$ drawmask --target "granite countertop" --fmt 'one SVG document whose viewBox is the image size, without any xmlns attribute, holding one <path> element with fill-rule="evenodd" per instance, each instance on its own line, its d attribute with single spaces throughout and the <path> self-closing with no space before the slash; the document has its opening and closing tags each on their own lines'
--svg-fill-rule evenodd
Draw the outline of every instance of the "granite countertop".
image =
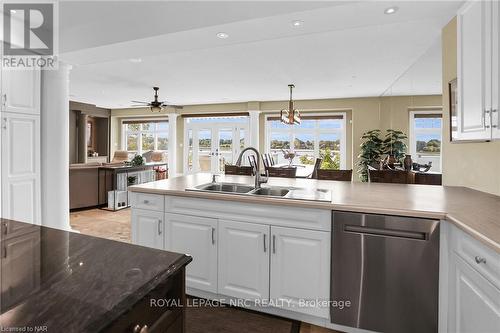
<svg viewBox="0 0 500 333">
<path fill-rule="evenodd" d="M 2 296 L 0 319 L 0 326 L 4 329 L 8 327 L 35 327 L 46 326 L 48 332 L 98 332 L 131 308 L 134 304 L 192 260 L 189 256 L 65 231 L 2 219 L 1 218 L 2 233 L 0 240 L 3 244 L 1 248 L 6 248 L 1 262 L 2 274 L 1 286 Z"/>
<path fill-rule="evenodd" d="M 411 216 L 440 219 L 446 219 L 500 253 L 500 197 L 463 187 L 419 185 L 348 182 L 316 180 L 314 179 L 270 178 L 268 183 L 262 186 L 286 186 L 325 189 L 331 190 L 332 198 L 330 202 L 297 200 L 267 197 L 189 191 L 185 189 L 211 182 L 211 174 L 198 173 L 193 175 L 179 177 L 133 186 L 128 189 L 134 192 L 139 192 L 236 201 L 268 204 L 275 205 L 329 209 L 380 214 Z M 217 181 L 247 184 L 253 185 L 254 178 L 249 176 L 239 176 L 221 175 Z"/>
</svg>

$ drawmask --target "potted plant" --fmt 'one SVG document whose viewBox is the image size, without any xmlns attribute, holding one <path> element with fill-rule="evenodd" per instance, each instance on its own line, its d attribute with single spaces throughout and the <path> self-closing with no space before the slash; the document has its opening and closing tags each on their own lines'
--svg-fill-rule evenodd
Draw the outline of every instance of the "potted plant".
<svg viewBox="0 0 500 333">
<path fill-rule="evenodd" d="M 365 132 L 361 138 L 363 141 L 360 146 L 361 150 L 360 154 L 358 156 L 358 169 L 357 171 L 361 180 L 364 182 L 368 182 L 368 166 L 376 163 L 380 163 L 380 157 L 384 152 L 384 142 L 380 138 L 380 130 L 378 129 Z"/>
<path fill-rule="evenodd" d="M 406 143 L 403 140 L 407 139 L 407 136 L 403 132 L 398 130 L 388 129 L 385 138 L 383 142 L 383 153 L 387 154 L 387 164 L 392 166 L 396 163 L 400 163 L 405 156 L 406 155 L 407 147 Z"/>
<path fill-rule="evenodd" d="M 332 157 L 331 149 L 329 147 L 325 148 L 324 152 L 320 154 L 322 159 L 322 163 L 321 164 L 320 169 L 331 169 L 336 170 L 340 169 L 340 164 L 339 155 L 337 154 L 333 154 L 334 156 Z"/>
</svg>

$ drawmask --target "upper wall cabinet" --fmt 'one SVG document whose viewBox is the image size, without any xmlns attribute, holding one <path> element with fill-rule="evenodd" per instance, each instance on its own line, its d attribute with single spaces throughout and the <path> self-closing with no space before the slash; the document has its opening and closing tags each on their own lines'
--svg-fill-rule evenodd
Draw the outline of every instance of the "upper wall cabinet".
<svg viewBox="0 0 500 333">
<path fill-rule="evenodd" d="M 458 13 L 458 87 L 459 91 L 457 119 L 458 123 L 458 136 L 460 140 L 489 140 L 500 137 L 493 137 L 498 134 L 498 58 L 498 4 L 490 1 L 472 1 L 463 6 Z"/>
<path fill-rule="evenodd" d="M 40 85 L 41 75 L 40 70 L 34 69 L 28 70 L 6 70 L 2 72 L 2 111 L 6 112 L 30 114 L 40 114 Z"/>
</svg>

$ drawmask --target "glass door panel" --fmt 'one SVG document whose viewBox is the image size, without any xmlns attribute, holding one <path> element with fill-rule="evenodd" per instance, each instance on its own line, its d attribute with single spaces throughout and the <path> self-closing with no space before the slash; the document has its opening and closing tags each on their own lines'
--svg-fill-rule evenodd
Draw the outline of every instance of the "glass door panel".
<svg viewBox="0 0 500 333">
<path fill-rule="evenodd" d="M 224 172 L 225 168 L 225 164 L 233 164 L 234 157 L 233 154 L 233 129 L 231 128 L 218 129 L 218 146 L 216 149 L 216 154 L 218 158 L 218 163 L 217 167 L 219 172 Z"/>
<path fill-rule="evenodd" d="M 219 122 L 214 119 L 191 119 L 185 122 L 185 126 L 184 139 L 185 143 L 184 152 L 184 172 L 188 174 L 199 172 L 222 173 L 224 172 L 226 164 L 234 164 L 240 152 L 248 143 L 248 119 L 239 117 L 237 121 L 227 118 L 223 118 Z"/>
<path fill-rule="evenodd" d="M 213 154 L 212 145 L 212 129 L 200 129 L 197 134 L 198 134 L 198 166 L 197 171 L 204 172 L 212 172 L 212 158 Z"/>
</svg>

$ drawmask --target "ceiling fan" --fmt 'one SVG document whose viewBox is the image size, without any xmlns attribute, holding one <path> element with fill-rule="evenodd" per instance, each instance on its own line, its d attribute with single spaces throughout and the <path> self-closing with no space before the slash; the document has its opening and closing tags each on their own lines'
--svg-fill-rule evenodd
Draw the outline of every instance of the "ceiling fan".
<svg viewBox="0 0 500 333">
<path fill-rule="evenodd" d="M 132 101 L 132 103 L 135 103 L 139 105 L 132 105 L 135 106 L 149 106 L 152 112 L 161 112 L 164 108 L 169 107 L 171 107 L 177 109 L 181 109 L 184 107 L 182 106 L 169 104 L 165 101 L 158 101 L 158 93 L 159 87 L 153 87 L 154 93 L 154 100 L 150 102 L 136 101 Z"/>
</svg>

